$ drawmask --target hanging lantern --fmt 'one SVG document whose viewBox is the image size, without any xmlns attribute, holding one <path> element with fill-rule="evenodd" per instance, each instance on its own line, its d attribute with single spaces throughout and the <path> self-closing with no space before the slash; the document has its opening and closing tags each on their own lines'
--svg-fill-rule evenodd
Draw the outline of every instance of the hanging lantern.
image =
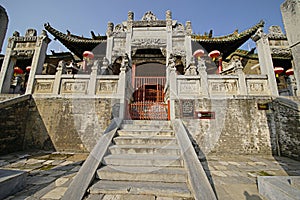
<svg viewBox="0 0 300 200">
<path fill-rule="evenodd" d="M 82 68 L 85 73 L 87 70 L 87 63 L 89 60 L 94 58 L 94 54 L 90 51 L 84 51 L 83 54 L 84 59 L 83 60 L 83 68 Z"/>
<path fill-rule="evenodd" d="M 86 58 L 93 59 L 94 58 L 94 54 L 90 51 L 84 51 L 83 53 L 83 57 Z"/>
<path fill-rule="evenodd" d="M 282 67 L 275 67 L 274 70 L 275 74 L 281 74 L 284 70 L 284 68 Z"/>
<path fill-rule="evenodd" d="M 19 74 L 23 74 L 23 70 L 19 67 L 15 66 L 17 67 L 14 67 L 14 73 Z"/>
<path fill-rule="evenodd" d="M 288 69 L 285 73 L 285 74 L 289 76 L 291 75 L 294 75 L 294 71 L 293 68 Z"/>
<path fill-rule="evenodd" d="M 199 58 L 205 55 L 203 54 L 205 53 L 204 50 L 200 49 L 196 50 L 193 54 L 193 55 L 195 58 Z"/>
<path fill-rule="evenodd" d="M 31 68 L 31 66 L 27 66 L 26 69 L 27 72 L 30 72 Z"/>
<path fill-rule="evenodd" d="M 216 50 L 211 51 L 208 55 L 208 56 L 212 58 L 216 58 L 220 56 L 220 51 Z"/>
</svg>

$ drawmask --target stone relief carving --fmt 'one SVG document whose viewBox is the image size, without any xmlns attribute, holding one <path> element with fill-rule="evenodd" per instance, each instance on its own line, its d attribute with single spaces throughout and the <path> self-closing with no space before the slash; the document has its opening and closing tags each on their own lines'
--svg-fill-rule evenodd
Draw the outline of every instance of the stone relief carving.
<svg viewBox="0 0 300 200">
<path fill-rule="evenodd" d="M 35 84 L 35 93 L 52 93 L 53 87 L 53 85 L 54 81 L 49 81 L 37 80 Z"/>
<path fill-rule="evenodd" d="M 25 34 L 25 37 L 37 36 L 37 31 L 34 29 L 28 29 Z"/>
<path fill-rule="evenodd" d="M 128 14 L 128 21 L 133 21 L 134 19 L 134 13 L 131 11 L 129 11 Z"/>
<path fill-rule="evenodd" d="M 117 91 L 117 82 L 110 82 L 112 81 L 107 82 L 99 81 L 98 84 L 97 94 L 108 94 L 113 93 Z"/>
<path fill-rule="evenodd" d="M 142 18 L 142 21 L 154 21 L 159 20 L 157 18 L 151 11 L 147 11 Z"/>
<path fill-rule="evenodd" d="M 62 85 L 62 93 L 86 93 L 87 87 L 87 82 L 85 81 L 80 81 L 72 82 L 64 81 Z"/>
<path fill-rule="evenodd" d="M 264 84 L 259 82 L 253 82 L 255 83 L 250 83 L 248 86 L 248 87 L 251 93 L 252 92 L 262 92 L 266 89 L 264 89 Z"/>
<path fill-rule="evenodd" d="M 274 54 L 287 57 L 291 56 L 291 52 L 290 49 L 284 48 L 271 48 L 271 53 Z"/>
<path fill-rule="evenodd" d="M 286 37 L 284 33 L 283 34 L 282 30 L 280 26 L 270 26 L 269 29 L 268 37 L 274 39 L 286 39 Z"/>
<path fill-rule="evenodd" d="M 33 50 L 13 50 L 11 55 L 14 56 L 29 56 L 27 57 L 32 56 L 33 56 L 33 55 L 35 51 Z"/>
<path fill-rule="evenodd" d="M 124 32 L 125 30 L 125 26 L 123 24 L 119 24 L 115 26 L 114 31 L 115 32 Z"/>
<path fill-rule="evenodd" d="M 233 93 L 237 92 L 237 82 L 235 81 L 233 82 L 210 82 L 210 87 L 212 92 L 218 92 L 216 93 L 223 92 Z"/>
<path fill-rule="evenodd" d="M 182 35 L 184 32 L 184 28 L 183 24 L 179 23 L 177 23 L 173 29 L 173 35 L 175 36 Z"/>
<path fill-rule="evenodd" d="M 188 81 L 180 81 L 179 84 L 179 92 L 182 94 L 197 94 L 199 92 L 200 84 L 198 80 L 190 80 Z"/>
<path fill-rule="evenodd" d="M 166 40 L 161 39 L 157 38 L 148 38 L 142 39 L 144 38 L 141 38 L 137 39 L 133 39 L 131 43 L 133 44 L 131 45 L 138 46 L 148 47 L 153 46 L 165 46 L 166 44 Z"/>
</svg>

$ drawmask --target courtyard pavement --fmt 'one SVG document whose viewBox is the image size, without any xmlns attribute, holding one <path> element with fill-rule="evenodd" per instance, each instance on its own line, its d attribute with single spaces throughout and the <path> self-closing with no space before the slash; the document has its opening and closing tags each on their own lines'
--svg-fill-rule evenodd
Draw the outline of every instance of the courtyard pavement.
<svg viewBox="0 0 300 200">
<path fill-rule="evenodd" d="M 211 155 L 201 160 L 202 164 L 213 185 L 219 200 L 265 200 L 258 192 L 256 181 L 258 176 L 300 176 L 300 162 L 283 157 L 261 156 L 256 156 L 252 155 L 246 156 L 235 155 L 229 156 Z M 27 185 L 25 189 L 4 200 L 34 200 L 38 199 L 47 200 L 53 200 L 61 198 L 82 164 L 88 155 L 83 153 L 73 154 L 40 151 L 36 152 L 24 152 L 8 154 L 0 157 L 0 169 L 22 170 L 27 172 Z"/>
</svg>

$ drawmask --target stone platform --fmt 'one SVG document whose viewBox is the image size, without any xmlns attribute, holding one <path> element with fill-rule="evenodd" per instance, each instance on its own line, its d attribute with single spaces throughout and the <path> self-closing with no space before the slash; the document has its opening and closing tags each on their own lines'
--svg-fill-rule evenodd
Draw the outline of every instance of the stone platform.
<svg viewBox="0 0 300 200">
<path fill-rule="evenodd" d="M 230 156 L 210 155 L 205 158 L 201 158 L 202 164 L 214 187 L 219 200 L 266 200 L 267 198 L 261 195 L 258 190 L 257 183 L 257 177 L 265 177 L 282 176 L 286 177 L 293 176 L 300 176 L 300 162 L 283 157 L 261 156 L 256 156 L 252 155 L 246 156 L 234 155 Z M 10 170 L 20 170 L 28 172 L 26 179 L 27 185 L 23 190 L 6 198 L 5 200 L 32 200 L 43 199 L 51 200 L 60 199 L 64 193 L 83 162 L 87 156 L 86 154 L 67 154 L 55 152 L 20 152 L 22 153 L 9 154 L 4 156 L 0 156 L 0 168 Z M 137 196 L 125 197 L 122 195 L 107 195 L 102 198 L 108 200 L 112 199 L 116 200 L 127 199 L 150 199 L 144 196 L 135 197 Z M 163 199 L 170 200 L 172 199 Z"/>
<path fill-rule="evenodd" d="M 23 189 L 26 185 L 26 179 L 27 173 L 23 171 L 15 170 L 10 170 L 0 169 L 0 199 L 4 199 L 6 197 L 16 193 Z"/>
</svg>

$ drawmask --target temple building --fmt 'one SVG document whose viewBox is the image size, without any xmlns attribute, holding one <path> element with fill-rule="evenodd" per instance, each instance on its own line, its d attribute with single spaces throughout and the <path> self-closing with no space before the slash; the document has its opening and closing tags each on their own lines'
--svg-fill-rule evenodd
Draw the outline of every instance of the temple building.
<svg viewBox="0 0 300 200">
<path fill-rule="evenodd" d="M 216 194 L 199 160 L 205 160 L 206 155 L 278 155 L 300 160 L 299 131 L 299 76 L 293 73 L 298 70 L 297 53 L 292 50 L 289 37 L 277 26 L 270 26 L 267 33 L 263 32 L 265 22 L 261 21 L 240 32 L 236 30 L 227 35 L 215 37 L 212 32 L 201 35 L 195 34 L 190 21 L 182 23 L 173 18 L 170 10 L 165 12 L 165 19 L 159 19 L 150 10 L 140 18 L 136 18 L 133 12 L 129 11 L 126 20 L 117 24 L 108 21 L 106 35 L 96 35 L 93 31 L 90 38 L 59 31 L 49 23 L 44 24 L 45 29 L 39 33 L 33 29 L 28 29 L 24 36 L 17 31 L 9 39 L 0 74 L 0 110 L 3 114 L 0 118 L 3 138 L 0 143 L 0 152 L 6 153 L 34 148 L 67 152 L 90 152 L 89 156 L 82 168 L 66 192 L 62 199 L 82 199 L 84 195 L 96 195 L 114 193 L 144 194 L 185 199 L 217 199 Z M 70 51 L 47 54 L 48 45 L 51 41 L 49 34 L 62 43 Z M 257 46 L 250 51 L 238 49 L 251 38 Z M 132 187 L 123 189 L 129 183 Z"/>
</svg>

